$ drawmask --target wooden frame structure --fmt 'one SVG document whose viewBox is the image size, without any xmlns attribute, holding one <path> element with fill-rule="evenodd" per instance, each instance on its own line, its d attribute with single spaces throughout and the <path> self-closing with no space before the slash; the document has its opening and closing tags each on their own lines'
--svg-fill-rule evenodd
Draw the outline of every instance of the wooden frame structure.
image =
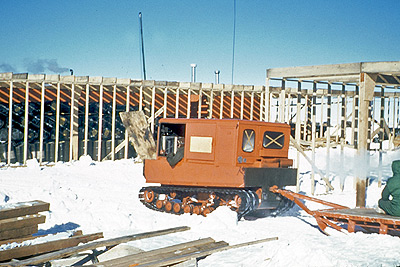
<svg viewBox="0 0 400 267">
<path fill-rule="evenodd" d="M 143 109 L 154 132 L 157 119 L 161 117 L 212 118 L 233 118 L 255 120 L 264 120 L 265 108 L 265 86 L 251 86 L 159 81 L 122 79 L 99 77 L 19 74 L 9 73 L 0 73 L 0 139 L 0 159 L 8 166 L 14 163 L 25 165 L 28 159 L 37 158 L 40 163 L 77 160 L 81 155 L 91 155 L 94 160 L 100 161 L 106 159 L 126 158 L 130 156 L 127 134 L 121 132 L 118 112 Z M 20 139 L 17 146 L 15 140 L 19 130 Z M 91 138 L 91 132 L 95 132 L 96 139 Z M 33 105 L 37 113 L 31 113 Z M 31 141 L 35 133 L 37 138 Z M 51 118 L 52 124 L 47 123 Z M 51 133 L 45 131 L 53 129 Z"/>
<path fill-rule="evenodd" d="M 270 88 L 271 82 L 279 80 L 282 92 L 280 96 L 277 120 L 281 122 L 290 122 L 285 115 L 287 111 L 293 107 L 286 105 L 287 101 L 297 94 L 295 113 L 296 120 L 295 133 L 296 141 L 298 146 L 305 137 L 301 138 L 302 121 L 301 116 L 302 104 L 306 109 L 306 114 L 303 118 L 304 124 L 304 134 L 310 143 L 314 152 L 318 132 L 316 128 L 317 122 L 317 117 L 321 117 L 320 132 L 325 122 L 326 128 L 325 142 L 327 145 L 329 158 L 329 148 L 331 144 L 332 111 L 332 98 L 336 96 L 337 115 L 336 113 L 337 123 L 336 128 L 340 130 L 340 138 L 335 139 L 343 146 L 346 142 L 358 150 L 358 155 L 365 166 L 368 166 L 368 153 L 373 138 L 379 132 L 380 151 L 383 149 L 382 142 L 386 133 L 393 144 L 397 134 L 396 130 L 399 125 L 399 110 L 400 62 L 368 62 L 300 67 L 278 68 L 267 70 L 266 88 Z M 357 181 L 357 206 L 365 206 L 365 195 L 367 168 L 360 168 Z M 350 139 L 346 139 L 347 114 L 345 110 L 351 108 L 350 112 L 352 132 Z M 285 88 L 288 82 L 297 84 L 297 90 Z M 374 126 L 376 118 L 379 118 L 379 130 L 374 132 Z M 301 86 L 307 83 L 312 84 L 305 92 Z M 376 104 L 378 98 L 380 103 L 380 112 L 376 112 Z M 271 121 L 271 113 L 266 111 L 266 119 Z M 348 105 L 347 100 L 350 96 L 352 104 Z M 324 105 L 326 105 L 326 115 L 324 111 Z M 338 87 L 336 91 L 331 88 Z M 392 128 L 390 132 L 388 124 Z M 313 162 L 315 157 L 313 152 Z M 302 101 L 304 96 L 304 105 Z M 324 89 L 320 90 L 323 85 Z M 314 174 L 313 169 L 312 180 Z"/>
</svg>

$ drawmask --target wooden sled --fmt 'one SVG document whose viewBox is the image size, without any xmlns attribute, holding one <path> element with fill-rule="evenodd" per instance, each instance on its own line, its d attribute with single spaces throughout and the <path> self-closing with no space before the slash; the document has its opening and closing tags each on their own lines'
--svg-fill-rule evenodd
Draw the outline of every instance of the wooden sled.
<svg viewBox="0 0 400 267">
<path fill-rule="evenodd" d="M 281 189 L 273 185 L 269 190 L 275 193 L 277 193 L 291 200 L 309 214 L 315 218 L 321 231 L 328 235 L 328 234 L 325 230 L 327 226 L 329 226 L 339 231 L 345 229 L 349 232 L 355 232 L 357 225 L 368 232 L 377 232 L 380 234 L 400 235 L 400 217 L 391 216 L 386 214 L 379 213 L 373 209 L 369 208 L 351 208 L 326 201 Z M 307 200 L 319 203 L 331 207 L 330 209 L 316 210 L 311 210 L 300 200 Z"/>
</svg>

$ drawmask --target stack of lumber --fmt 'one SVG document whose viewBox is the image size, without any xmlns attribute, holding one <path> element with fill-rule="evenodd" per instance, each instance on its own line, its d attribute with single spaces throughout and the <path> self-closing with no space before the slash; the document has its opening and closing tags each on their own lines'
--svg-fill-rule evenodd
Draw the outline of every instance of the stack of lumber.
<svg viewBox="0 0 400 267">
<path fill-rule="evenodd" d="M 75 232 L 72 237 L 65 238 L 46 242 L 46 236 L 31 236 L 38 232 L 38 225 L 45 222 L 46 216 L 38 213 L 40 212 L 49 211 L 49 203 L 37 200 L 27 202 L 11 204 L 1 207 L 0 208 L 0 262 L 7 261 L 13 259 L 17 259 L 29 257 L 36 255 L 66 248 L 76 246 L 80 243 L 86 243 L 103 237 L 103 233 L 99 233 L 88 235 L 83 235 L 81 231 Z"/>
<path fill-rule="evenodd" d="M 49 211 L 49 203 L 37 200 L 35 201 L 11 204 L 0 208 L 0 240 L 7 240 L 20 238 L 30 236 L 38 231 L 38 224 L 44 223 L 46 218 L 44 215 L 37 214 L 40 212 Z"/>
</svg>

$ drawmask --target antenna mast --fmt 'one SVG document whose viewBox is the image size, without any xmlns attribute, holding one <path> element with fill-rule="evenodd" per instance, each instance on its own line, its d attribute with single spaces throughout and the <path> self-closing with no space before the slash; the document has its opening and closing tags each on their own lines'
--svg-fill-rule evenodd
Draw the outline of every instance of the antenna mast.
<svg viewBox="0 0 400 267">
<path fill-rule="evenodd" d="M 142 18 L 142 14 L 143 13 L 139 12 L 140 31 L 141 37 L 141 57 L 142 61 L 143 75 L 143 79 L 146 80 L 146 74 L 145 59 L 144 48 L 143 31 Z"/>
</svg>

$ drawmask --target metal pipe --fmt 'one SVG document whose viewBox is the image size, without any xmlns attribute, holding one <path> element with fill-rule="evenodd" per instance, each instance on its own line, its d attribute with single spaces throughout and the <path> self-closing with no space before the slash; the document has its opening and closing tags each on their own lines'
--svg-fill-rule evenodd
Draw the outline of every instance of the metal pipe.
<svg viewBox="0 0 400 267">
<path fill-rule="evenodd" d="M 220 83 L 220 79 L 219 74 L 220 76 L 220 70 L 215 70 L 215 84 L 219 84 Z"/>
<path fill-rule="evenodd" d="M 191 64 L 191 82 L 194 82 L 192 83 L 196 82 L 196 69 L 197 65 L 195 64 Z"/>
</svg>

